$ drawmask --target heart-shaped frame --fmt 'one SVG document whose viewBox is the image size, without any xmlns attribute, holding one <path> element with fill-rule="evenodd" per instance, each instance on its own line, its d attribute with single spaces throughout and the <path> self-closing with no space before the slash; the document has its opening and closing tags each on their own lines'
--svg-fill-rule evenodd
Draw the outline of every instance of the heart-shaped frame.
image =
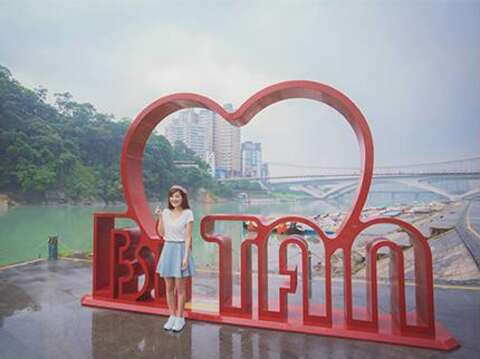
<svg viewBox="0 0 480 359">
<path fill-rule="evenodd" d="M 155 274 L 155 267 L 164 244 L 155 228 L 155 221 L 151 213 L 145 193 L 143 179 L 143 154 L 148 139 L 156 126 L 169 115 L 179 110 L 199 107 L 214 111 L 234 126 L 244 126 L 259 112 L 272 104 L 289 99 L 309 99 L 325 103 L 341 113 L 355 132 L 361 152 L 361 165 L 360 180 L 353 206 L 333 239 L 329 238 L 316 223 L 307 218 L 293 215 L 265 222 L 257 216 L 241 215 L 206 215 L 201 222 L 201 233 L 204 240 L 217 244 L 219 249 L 219 314 L 186 311 L 189 318 L 214 322 L 377 341 L 447 350 L 455 348 L 458 344 L 445 328 L 435 322 L 433 295 L 433 283 L 431 251 L 426 238 L 412 225 L 396 218 L 376 217 L 362 221 L 361 214 L 367 199 L 373 175 L 374 154 L 372 136 L 366 120 L 355 104 L 346 96 L 332 87 L 312 81 L 287 81 L 270 86 L 253 95 L 235 112 L 227 112 L 218 104 L 205 96 L 189 93 L 179 93 L 160 98 L 142 111 L 130 126 L 125 138 L 121 156 L 120 170 L 127 206 L 126 213 L 94 213 L 93 295 L 81 298 L 84 305 L 167 315 L 164 286 L 160 277 Z M 268 303 L 267 243 L 271 232 L 276 225 L 288 221 L 300 222 L 312 227 L 321 239 L 325 250 L 325 316 L 309 315 L 309 304 L 305 288 L 308 281 L 308 248 L 304 239 L 291 236 L 283 240 L 279 254 L 279 273 L 289 276 L 289 285 L 279 289 L 280 311 L 270 310 Z M 403 252 L 400 246 L 386 238 L 377 238 L 367 243 L 367 305 L 362 310 L 367 319 L 354 318 L 351 260 L 351 251 L 354 240 L 364 229 L 377 224 L 395 224 L 409 234 L 413 247 L 415 267 L 415 312 L 407 313 Z M 213 233 L 212 229 L 216 220 L 253 221 L 259 226 L 256 238 L 241 241 L 241 307 L 235 307 L 232 303 L 231 239 Z M 287 295 L 296 291 L 298 272 L 287 267 L 287 245 L 297 245 L 302 252 L 303 318 L 301 325 L 288 323 Z M 378 249 L 388 247 L 392 256 L 391 316 L 379 315 L 376 264 Z M 332 310 L 330 258 L 337 249 L 342 249 L 344 256 L 344 313 Z M 258 248 L 258 320 L 252 316 L 251 245 Z M 137 222 L 140 228 L 115 228 L 115 218 L 128 218 Z M 142 289 L 138 291 L 138 279 L 142 273 L 146 275 Z M 187 280 L 187 298 L 191 293 L 191 280 Z M 154 286 L 156 293 L 155 300 L 150 292 Z"/>
<path fill-rule="evenodd" d="M 155 229 L 155 222 L 152 216 L 144 190 L 142 164 L 143 154 L 146 143 L 154 128 L 167 116 L 179 110 L 193 108 L 204 108 L 217 113 L 232 125 L 241 127 L 249 123 L 256 114 L 265 108 L 275 103 L 289 99 L 309 99 L 322 102 L 334 108 L 343 115 L 355 132 L 361 152 L 361 166 L 360 181 L 354 205 L 339 230 L 340 235 L 344 228 L 353 228 L 358 226 L 361 212 L 366 202 L 373 175 L 373 168 L 374 154 L 372 136 L 366 120 L 356 105 L 346 96 L 332 87 L 320 83 L 309 81 L 287 81 L 267 87 L 251 97 L 236 111 L 231 113 L 226 111 L 217 103 L 206 97 L 191 93 L 179 93 L 163 97 L 149 105 L 135 118 L 126 135 L 121 157 L 121 177 L 124 188 L 126 201 L 128 206 L 127 215 L 137 219 L 142 230 L 151 238 L 158 238 Z"/>
</svg>

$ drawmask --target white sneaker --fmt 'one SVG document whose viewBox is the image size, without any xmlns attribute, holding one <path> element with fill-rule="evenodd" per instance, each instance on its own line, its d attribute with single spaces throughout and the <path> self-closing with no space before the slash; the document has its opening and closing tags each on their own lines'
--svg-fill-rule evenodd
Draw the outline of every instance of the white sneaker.
<svg viewBox="0 0 480 359">
<path fill-rule="evenodd" d="M 176 317 L 175 320 L 175 322 L 172 329 L 175 332 L 179 332 L 183 329 L 185 325 L 185 321 L 184 317 Z"/>
<path fill-rule="evenodd" d="M 172 330 L 176 321 L 176 317 L 174 315 L 170 315 L 170 316 L 167 321 L 164 325 L 164 329 L 167 330 Z"/>
</svg>

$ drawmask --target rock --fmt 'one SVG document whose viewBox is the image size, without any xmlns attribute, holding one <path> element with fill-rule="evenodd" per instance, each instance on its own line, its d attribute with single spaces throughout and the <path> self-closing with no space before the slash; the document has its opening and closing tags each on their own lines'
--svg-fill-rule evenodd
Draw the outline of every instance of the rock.
<svg viewBox="0 0 480 359">
<path fill-rule="evenodd" d="M 320 261 L 317 262 L 317 263 L 313 265 L 313 270 L 317 272 L 322 272 L 323 268 L 322 262 Z"/>
<path fill-rule="evenodd" d="M 50 190 L 45 192 L 45 199 L 47 203 L 67 203 L 67 197 L 64 191 Z"/>
<path fill-rule="evenodd" d="M 438 226 L 431 226 L 430 229 L 430 237 L 434 237 L 441 234 L 449 231 L 453 229 L 455 227 L 453 226 L 440 226 L 436 225 Z"/>
<path fill-rule="evenodd" d="M 9 203 L 9 199 L 7 195 L 1 194 L 0 195 L 0 212 L 8 210 Z"/>
<path fill-rule="evenodd" d="M 360 264 L 365 262 L 365 258 L 358 252 L 354 250 L 353 252 L 352 250 L 352 264 Z"/>
<path fill-rule="evenodd" d="M 337 276 L 344 273 L 344 269 L 343 252 L 339 251 L 331 257 L 331 261 L 332 275 Z M 366 262 L 364 257 L 357 251 L 353 250 L 351 254 L 351 268 L 353 273 L 355 273 L 364 267 Z"/>
</svg>

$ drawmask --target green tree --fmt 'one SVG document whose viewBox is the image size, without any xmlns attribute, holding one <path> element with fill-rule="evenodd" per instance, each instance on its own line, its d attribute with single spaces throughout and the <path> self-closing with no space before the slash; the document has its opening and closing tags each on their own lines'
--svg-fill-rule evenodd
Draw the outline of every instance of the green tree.
<svg viewBox="0 0 480 359">
<path fill-rule="evenodd" d="M 26 201 L 32 198 L 45 198 L 48 191 L 62 192 L 71 200 L 80 200 L 84 198 L 100 198 L 107 202 L 122 200 L 122 188 L 119 173 L 120 155 L 126 132 L 130 123 L 128 119 L 116 120 L 112 114 L 99 113 L 91 103 L 77 103 L 69 92 L 55 93 L 55 104 L 51 105 L 46 102 L 48 90 L 42 87 L 31 90 L 18 83 L 7 68 L 0 66 L 0 192 L 21 194 Z M 173 183 L 179 183 L 194 191 L 202 187 L 221 193 L 230 193 L 226 187 L 217 183 L 209 174 L 209 166 L 181 142 L 172 146 L 165 137 L 153 133 L 146 144 L 143 162 L 145 188 L 148 195 L 154 198 L 162 198 Z M 197 168 L 176 168 L 174 160 L 187 160 L 197 164 Z"/>
</svg>

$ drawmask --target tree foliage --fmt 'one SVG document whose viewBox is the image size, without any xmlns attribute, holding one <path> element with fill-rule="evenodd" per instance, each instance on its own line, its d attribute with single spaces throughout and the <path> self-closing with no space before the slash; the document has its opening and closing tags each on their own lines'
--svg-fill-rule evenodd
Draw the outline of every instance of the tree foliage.
<svg viewBox="0 0 480 359">
<path fill-rule="evenodd" d="M 77 103 L 69 92 L 53 94 L 56 102 L 52 105 L 47 102 L 48 92 L 46 88 L 28 89 L 15 80 L 8 69 L 0 65 L 0 192 L 13 193 L 27 201 L 31 198 L 45 199 L 48 193 L 62 193 L 67 200 L 78 201 L 84 199 L 101 199 L 106 202 L 123 200 L 123 192 L 119 176 L 119 165 L 121 149 L 129 121 L 124 119 L 118 120 L 112 115 L 99 113 L 91 103 Z M 219 184 L 210 176 L 208 165 L 181 143 L 172 147 L 166 138 L 154 133 L 149 137 L 144 154 L 144 183 L 148 197 L 162 198 L 173 183 L 179 183 L 194 192 L 202 187 L 218 192 Z M 197 164 L 199 168 L 177 168 L 174 164 L 174 160 L 190 160 Z"/>
</svg>

